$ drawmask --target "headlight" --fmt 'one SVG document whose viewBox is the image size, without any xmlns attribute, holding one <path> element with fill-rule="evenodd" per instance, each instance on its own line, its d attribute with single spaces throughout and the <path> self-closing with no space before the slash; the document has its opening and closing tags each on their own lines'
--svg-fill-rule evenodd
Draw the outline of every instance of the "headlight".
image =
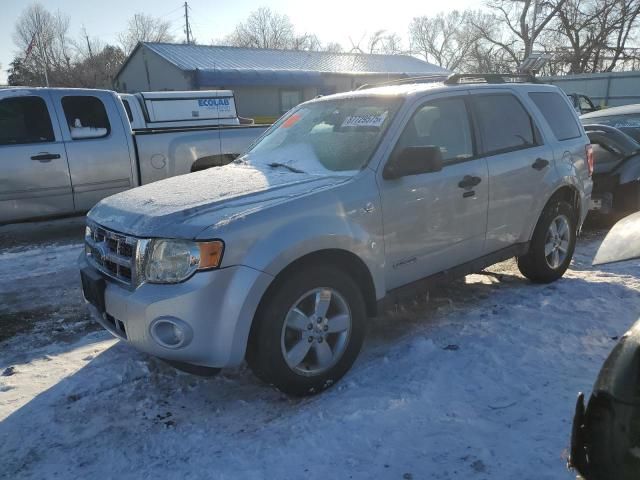
<svg viewBox="0 0 640 480">
<path fill-rule="evenodd" d="M 146 260 L 145 273 L 146 281 L 153 283 L 178 283 L 187 279 L 197 271 L 216 268 L 220 265 L 224 248 L 224 244 L 220 241 L 202 242 L 195 242 L 183 240 L 168 240 L 156 239 L 151 241 Z"/>
</svg>

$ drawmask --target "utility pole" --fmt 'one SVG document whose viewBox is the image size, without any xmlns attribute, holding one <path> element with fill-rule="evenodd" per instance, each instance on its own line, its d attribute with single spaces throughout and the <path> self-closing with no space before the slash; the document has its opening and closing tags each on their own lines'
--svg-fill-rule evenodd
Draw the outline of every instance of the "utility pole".
<svg viewBox="0 0 640 480">
<path fill-rule="evenodd" d="M 187 44 L 191 44 L 191 30 L 189 22 L 188 10 L 189 10 L 188 4 L 185 0 L 184 6 L 185 14 L 185 29 Z"/>
</svg>

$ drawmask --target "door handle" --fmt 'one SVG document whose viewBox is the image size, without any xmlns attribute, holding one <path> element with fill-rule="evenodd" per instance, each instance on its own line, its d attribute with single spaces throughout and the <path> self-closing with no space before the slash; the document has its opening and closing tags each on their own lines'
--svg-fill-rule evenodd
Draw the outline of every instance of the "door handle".
<svg viewBox="0 0 640 480">
<path fill-rule="evenodd" d="M 549 165 L 549 161 L 545 159 L 541 158 L 537 158 L 533 164 L 532 163 L 532 168 L 536 169 L 536 170 L 540 171 L 547 167 Z"/>
<path fill-rule="evenodd" d="M 480 177 L 467 175 L 458 183 L 459 188 L 468 189 L 478 185 L 481 181 L 482 180 Z"/>
<path fill-rule="evenodd" d="M 43 153 L 37 155 L 31 156 L 31 160 L 43 162 L 47 162 L 52 160 L 61 158 L 60 154 Z"/>
</svg>

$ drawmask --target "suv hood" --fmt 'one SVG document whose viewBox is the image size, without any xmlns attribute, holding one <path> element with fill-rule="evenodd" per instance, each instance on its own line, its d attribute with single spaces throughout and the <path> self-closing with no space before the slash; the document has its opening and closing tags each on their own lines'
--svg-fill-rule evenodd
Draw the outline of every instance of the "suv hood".
<svg viewBox="0 0 640 480">
<path fill-rule="evenodd" d="M 140 187 L 106 198 L 96 205 L 88 214 L 89 219 L 109 229 L 139 237 L 196 238 L 198 234 L 208 227 L 219 228 L 250 213 L 293 199 L 320 189 L 330 188 L 349 179 L 346 175 L 315 175 L 304 173 L 296 173 L 283 168 L 258 167 L 253 165 L 233 163 L 229 165 L 171 178 Z"/>
</svg>

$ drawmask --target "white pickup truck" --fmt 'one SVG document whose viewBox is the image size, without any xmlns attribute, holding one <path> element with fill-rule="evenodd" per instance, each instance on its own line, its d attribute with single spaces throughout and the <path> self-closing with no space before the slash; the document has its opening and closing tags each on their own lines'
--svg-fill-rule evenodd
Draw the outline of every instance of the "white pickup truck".
<svg viewBox="0 0 640 480">
<path fill-rule="evenodd" d="M 0 224 L 24 220 L 85 212 L 101 199 L 122 191 L 169 177 L 226 164 L 245 151 L 268 127 L 263 125 L 240 125 L 232 91 L 156 92 L 119 97 L 117 93 L 105 90 L 44 88 L 15 88 L 0 91 L 0 158 L 3 164 L 0 179 Z"/>
</svg>

